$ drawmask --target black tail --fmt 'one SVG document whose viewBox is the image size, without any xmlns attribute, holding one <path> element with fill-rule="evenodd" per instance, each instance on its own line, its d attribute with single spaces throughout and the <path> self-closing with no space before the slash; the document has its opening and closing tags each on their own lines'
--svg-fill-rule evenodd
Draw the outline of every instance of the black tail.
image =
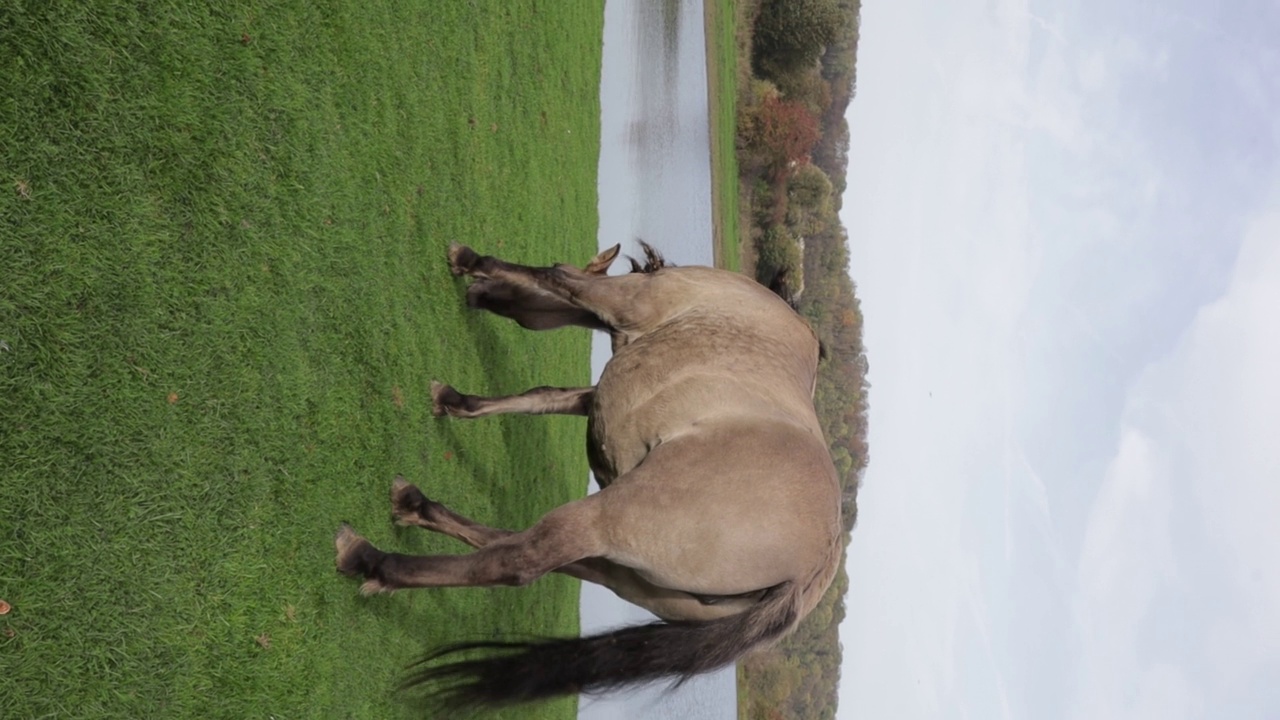
<svg viewBox="0 0 1280 720">
<path fill-rule="evenodd" d="M 754 647 L 782 636 L 797 620 L 796 594 L 793 584 L 787 583 L 771 588 L 755 606 L 739 614 L 710 621 L 656 622 L 583 638 L 547 639 L 528 642 L 476 642 L 453 644 L 430 653 L 414 664 L 401 689 L 422 688 L 425 706 L 455 714 L 552 698 L 573 693 L 598 693 L 628 685 L 667 679 L 679 681 L 728 665 Z M 451 659 L 465 653 L 465 659 Z"/>
</svg>

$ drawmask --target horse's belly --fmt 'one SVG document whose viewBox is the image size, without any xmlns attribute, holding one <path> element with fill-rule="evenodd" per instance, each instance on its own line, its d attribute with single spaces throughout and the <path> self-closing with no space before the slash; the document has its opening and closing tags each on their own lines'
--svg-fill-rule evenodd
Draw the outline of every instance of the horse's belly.
<svg viewBox="0 0 1280 720">
<path fill-rule="evenodd" d="M 732 417 L 765 417 L 781 414 L 813 415 L 806 382 L 796 382 L 796 354 L 783 351 L 747 327 L 716 317 L 692 317 L 664 326 L 621 347 L 607 363 L 597 383 L 588 417 L 588 459 L 602 486 L 635 468 L 657 445 L 695 430 L 704 422 Z"/>
</svg>

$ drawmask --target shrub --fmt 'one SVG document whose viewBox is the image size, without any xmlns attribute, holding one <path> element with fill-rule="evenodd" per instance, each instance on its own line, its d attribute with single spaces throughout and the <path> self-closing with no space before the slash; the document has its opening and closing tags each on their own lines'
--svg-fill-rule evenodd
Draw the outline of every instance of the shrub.
<svg viewBox="0 0 1280 720">
<path fill-rule="evenodd" d="M 833 188 L 832 184 L 826 173 L 816 166 L 810 164 L 797 169 L 794 174 L 789 180 L 787 190 L 790 203 L 808 210 L 819 210 L 831 197 Z"/>
<path fill-rule="evenodd" d="M 767 285 L 780 275 L 784 275 L 797 296 L 803 285 L 803 258 L 801 249 L 797 239 L 783 227 L 776 226 L 767 229 L 757 242 L 757 258 L 756 271 L 758 280 Z"/>
<path fill-rule="evenodd" d="M 744 137 L 748 145 L 759 157 L 761 162 L 775 180 L 783 180 L 797 167 L 809 163 L 809 154 L 820 137 L 819 121 L 802 102 L 782 100 L 775 95 L 765 97 L 754 110 L 754 116 L 745 123 L 747 133 Z"/>
</svg>

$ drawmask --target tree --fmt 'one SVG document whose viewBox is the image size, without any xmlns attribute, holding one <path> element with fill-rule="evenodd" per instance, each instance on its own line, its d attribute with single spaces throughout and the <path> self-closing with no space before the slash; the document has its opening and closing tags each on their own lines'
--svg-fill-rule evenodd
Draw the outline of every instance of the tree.
<svg viewBox="0 0 1280 720">
<path fill-rule="evenodd" d="M 832 190 L 832 184 L 825 172 L 817 166 L 810 164 L 797 169 L 788 182 L 788 201 L 793 206 L 798 206 L 810 211 L 820 209 L 831 196 Z"/>
<path fill-rule="evenodd" d="M 830 83 L 823 78 L 817 66 L 808 66 L 780 73 L 774 79 L 777 88 L 786 99 L 803 102 L 815 115 L 821 117 L 832 106 L 832 92 Z"/>
<path fill-rule="evenodd" d="M 754 39 L 755 56 L 753 60 L 757 73 L 765 77 L 772 77 L 790 71 L 814 65 L 833 41 L 840 35 L 845 23 L 845 15 L 834 0 L 766 0 L 756 21 Z"/>
<path fill-rule="evenodd" d="M 755 120 L 752 126 L 753 137 L 750 142 L 763 156 L 770 175 L 776 180 L 784 179 L 792 170 L 809 162 L 809 154 L 820 137 L 818 119 L 800 102 L 782 100 L 775 96 L 764 97 L 757 110 Z"/>
</svg>

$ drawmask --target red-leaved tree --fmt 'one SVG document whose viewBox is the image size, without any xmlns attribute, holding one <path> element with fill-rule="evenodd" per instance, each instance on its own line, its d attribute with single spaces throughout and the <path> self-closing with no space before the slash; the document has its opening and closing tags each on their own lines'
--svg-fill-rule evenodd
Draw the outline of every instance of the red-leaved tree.
<svg viewBox="0 0 1280 720">
<path fill-rule="evenodd" d="M 809 162 L 810 154 L 820 137 L 819 121 L 802 102 L 781 100 L 777 95 L 769 95 L 763 99 L 757 111 L 755 127 L 755 145 L 764 156 L 771 179 L 778 182 L 789 176 L 793 170 Z"/>
</svg>

